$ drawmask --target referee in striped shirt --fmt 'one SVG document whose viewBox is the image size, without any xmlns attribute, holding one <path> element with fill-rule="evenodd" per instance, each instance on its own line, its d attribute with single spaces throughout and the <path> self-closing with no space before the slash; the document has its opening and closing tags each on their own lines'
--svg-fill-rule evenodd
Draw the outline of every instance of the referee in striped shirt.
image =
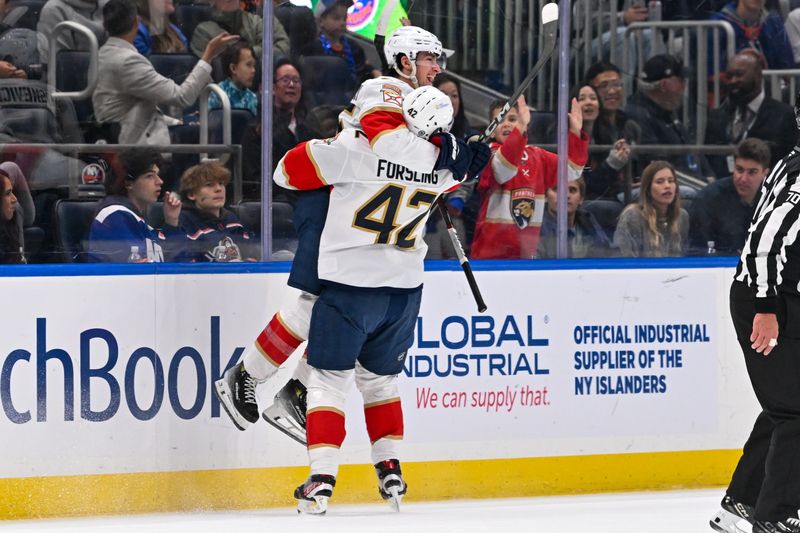
<svg viewBox="0 0 800 533">
<path fill-rule="evenodd" d="M 762 408 L 744 449 L 718 513 L 711 521 L 711 527 L 720 532 L 739 532 L 734 523 L 743 520 L 753 523 L 753 533 L 800 532 L 798 513 L 800 506 L 800 242 L 797 238 L 800 230 L 800 147 L 796 147 L 773 168 L 762 185 L 758 202 L 730 292 L 731 315 L 755 394 Z M 800 130 L 800 107 L 795 106 L 795 116 Z"/>
</svg>

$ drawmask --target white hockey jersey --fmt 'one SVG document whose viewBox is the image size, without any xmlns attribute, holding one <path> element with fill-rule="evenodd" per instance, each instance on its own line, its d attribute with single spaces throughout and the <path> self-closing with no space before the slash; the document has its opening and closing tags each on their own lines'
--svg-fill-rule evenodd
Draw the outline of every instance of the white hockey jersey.
<svg viewBox="0 0 800 533">
<path fill-rule="evenodd" d="M 362 130 L 366 135 L 375 154 L 417 172 L 431 172 L 439 153 L 438 148 L 426 140 L 416 136 L 407 129 L 402 109 L 403 100 L 413 89 L 408 83 L 396 78 L 384 76 L 365 81 L 361 86 L 352 100 L 350 106 L 339 115 L 341 130 L 353 128 Z"/>
<path fill-rule="evenodd" d="M 318 271 L 319 279 L 356 287 L 386 287 L 410 289 L 422 285 L 423 263 L 427 248 L 422 236 L 426 220 L 438 195 L 458 185 L 449 171 L 420 172 L 376 155 L 371 148 L 366 133 L 352 128 L 344 130 L 334 139 L 308 141 L 297 145 L 280 160 L 273 177 L 275 182 L 285 188 L 299 190 L 315 189 L 328 185 L 332 186 L 329 209 L 320 242 Z"/>
</svg>

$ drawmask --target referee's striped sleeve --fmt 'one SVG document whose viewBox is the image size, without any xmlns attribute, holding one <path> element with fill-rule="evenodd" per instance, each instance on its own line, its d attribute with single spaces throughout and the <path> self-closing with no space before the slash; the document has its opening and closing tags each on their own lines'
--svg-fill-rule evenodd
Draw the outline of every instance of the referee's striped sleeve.
<svg viewBox="0 0 800 533">
<path fill-rule="evenodd" d="M 743 258 L 744 266 L 751 281 L 751 286 L 756 289 L 755 310 L 760 313 L 775 313 L 777 308 L 777 289 L 782 281 L 782 273 L 786 258 L 785 248 L 795 241 L 800 230 L 800 184 L 795 183 L 790 187 L 784 187 L 769 204 L 762 204 L 751 231 Z"/>
</svg>

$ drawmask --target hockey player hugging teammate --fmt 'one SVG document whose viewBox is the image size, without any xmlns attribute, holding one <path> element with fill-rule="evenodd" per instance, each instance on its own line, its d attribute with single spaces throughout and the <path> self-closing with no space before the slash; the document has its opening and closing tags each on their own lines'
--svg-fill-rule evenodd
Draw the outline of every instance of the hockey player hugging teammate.
<svg viewBox="0 0 800 533">
<path fill-rule="evenodd" d="M 407 350 L 412 344 L 414 327 L 420 306 L 424 257 L 427 249 L 421 234 L 435 199 L 464 178 L 472 159 L 471 148 L 463 142 L 455 143 L 460 154 L 439 154 L 461 162 L 460 168 L 423 173 L 380 159 L 372 150 L 365 132 L 348 128 L 332 139 L 311 141 L 298 145 L 281 160 L 274 175 L 275 183 L 286 188 L 304 190 L 331 185 L 330 204 L 319 248 L 318 274 L 324 286 L 312 312 L 307 359 L 312 368 L 308 384 L 307 407 L 307 441 L 311 471 L 309 479 L 295 490 L 300 512 L 324 513 L 337 476 L 339 449 L 345 437 L 345 394 L 353 378 L 363 396 L 367 427 L 381 495 L 396 507 L 406 490 L 400 468 L 398 446 L 403 436 L 403 418 L 397 383 Z M 452 122 L 452 107 L 447 96 L 431 86 L 414 90 L 403 102 L 410 129 L 424 136 L 448 129 Z"/>
</svg>

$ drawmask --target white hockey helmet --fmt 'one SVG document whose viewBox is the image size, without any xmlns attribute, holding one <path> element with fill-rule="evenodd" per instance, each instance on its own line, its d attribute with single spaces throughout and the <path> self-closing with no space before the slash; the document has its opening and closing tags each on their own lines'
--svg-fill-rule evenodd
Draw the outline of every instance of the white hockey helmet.
<svg viewBox="0 0 800 533">
<path fill-rule="evenodd" d="M 449 132 L 454 120 L 454 110 L 450 98 L 438 89 L 432 86 L 423 86 L 414 90 L 403 99 L 403 111 L 408 129 L 416 136 L 427 139 L 433 134 L 443 132 Z"/>
<path fill-rule="evenodd" d="M 444 61 L 445 57 L 443 54 L 442 44 L 436 36 L 430 32 L 416 26 L 401 26 L 390 35 L 387 39 L 384 46 L 384 54 L 390 69 L 394 68 L 399 71 L 400 67 L 397 58 L 399 54 L 405 54 L 411 61 L 415 61 L 418 52 L 428 52 L 436 56 L 438 61 Z"/>
</svg>

